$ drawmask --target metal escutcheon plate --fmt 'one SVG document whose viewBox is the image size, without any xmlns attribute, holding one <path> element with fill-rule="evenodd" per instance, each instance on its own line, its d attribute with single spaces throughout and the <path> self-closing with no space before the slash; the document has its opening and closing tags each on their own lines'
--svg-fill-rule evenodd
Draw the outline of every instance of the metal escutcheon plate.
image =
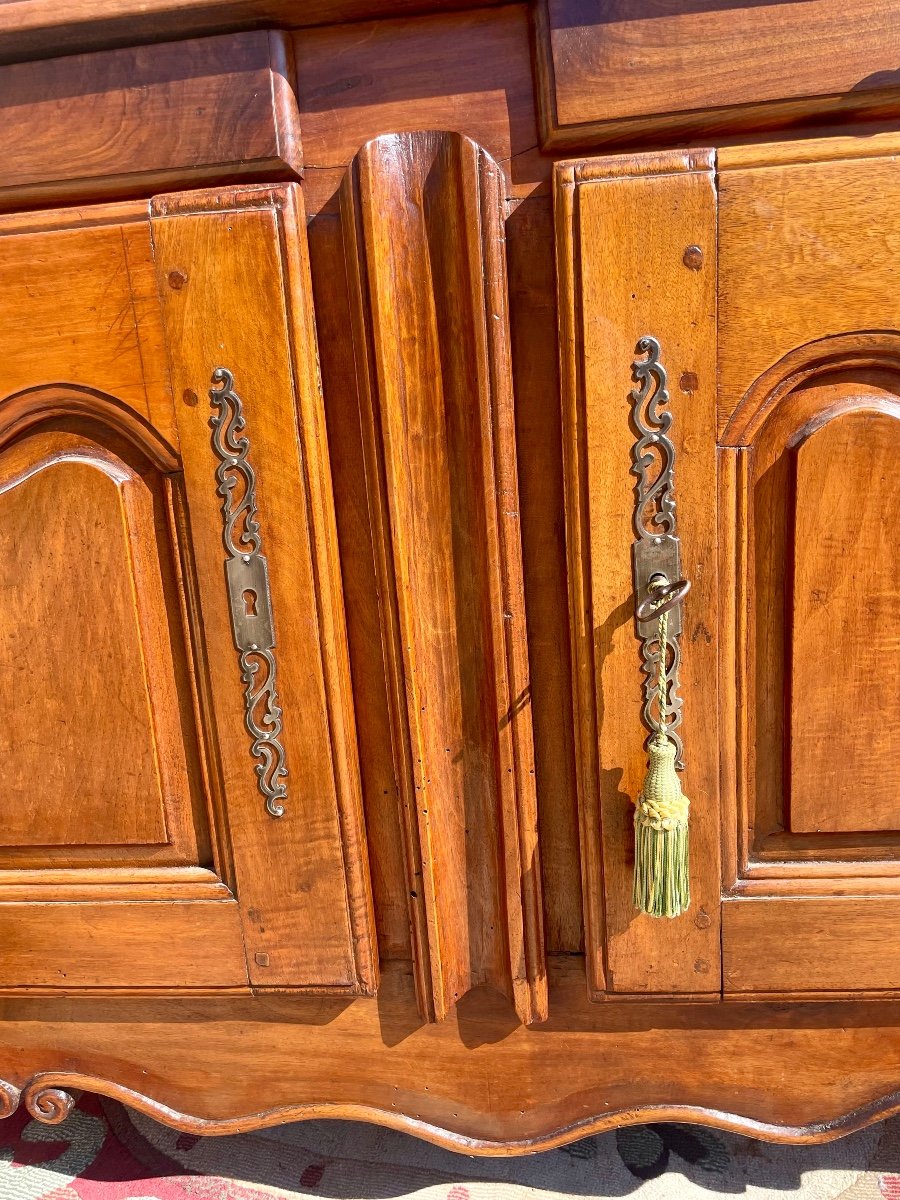
<svg viewBox="0 0 900 1200">
<path fill-rule="evenodd" d="M 225 567 L 234 638 L 237 649 L 242 652 L 260 649 L 272 649 L 275 643 L 269 584 L 267 560 L 262 554 L 226 559 Z"/>
<path fill-rule="evenodd" d="M 679 539 L 671 534 L 654 539 L 635 542 L 632 547 L 636 610 L 651 597 L 649 582 L 654 576 L 663 575 L 670 581 L 681 579 Z M 679 603 L 669 612 L 668 627 L 668 637 L 677 637 L 682 630 L 681 607 Z M 642 638 L 652 638 L 656 636 L 657 622 L 655 617 L 645 621 L 635 620 L 638 635 Z"/>
</svg>

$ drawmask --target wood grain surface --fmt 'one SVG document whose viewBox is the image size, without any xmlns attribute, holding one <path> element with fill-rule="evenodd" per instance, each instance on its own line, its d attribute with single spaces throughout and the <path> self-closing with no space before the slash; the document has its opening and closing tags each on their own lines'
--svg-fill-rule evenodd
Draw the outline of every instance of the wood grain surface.
<svg viewBox="0 0 900 1200">
<path fill-rule="evenodd" d="M 195 0 L 101 0 L 67 0 L 59 5 L 48 0 L 5 0 L 0 9 L 0 61 L 49 58 L 77 52 L 218 33 L 236 29 L 256 29 L 262 26 L 302 27 L 361 21 L 379 17 L 409 17 L 441 10 L 475 9 L 494 5 L 497 0 L 305 0 L 301 6 L 293 0 Z"/>
<path fill-rule="evenodd" d="M 144 195 L 169 187 L 240 178 L 297 179 L 302 163 L 296 103 L 291 83 L 291 48 L 287 35 L 263 31 L 69 57 L 56 61 L 0 66 L 0 207 L 17 207 L 107 196 Z M 9 5 L 0 6 L 0 25 L 9 11 Z"/>
<path fill-rule="evenodd" d="M 38 432 L 13 444 L 0 458 L 0 491 L 4 516 L 0 538 L 4 564 L 0 667 L 8 679 L 16 676 L 26 650 L 29 670 L 23 674 L 18 703 L 9 710 L 0 733 L 0 750 L 4 763 L 4 818 L 0 840 L 3 847 L 81 845 L 158 845 L 167 843 L 166 803 L 191 809 L 159 555 L 172 552 L 158 543 L 154 510 L 165 505 L 159 479 L 145 481 L 132 466 L 87 437 L 59 432 Z M 57 620 L 60 595 L 66 595 L 66 622 Z M 35 781 L 41 780 L 42 803 L 35 804 Z M 39 550 L 34 544 L 34 530 L 41 530 Z"/>
<path fill-rule="evenodd" d="M 891 220 L 896 137 L 889 134 L 872 140 L 820 140 L 786 146 L 731 148 L 720 152 L 719 438 L 732 450 L 721 453 L 722 577 L 730 591 L 723 623 L 722 692 L 730 716 L 723 726 L 722 758 L 729 808 L 725 827 L 726 873 L 736 891 L 753 897 L 831 895 L 851 913 L 865 896 L 895 894 L 900 886 L 891 763 L 881 748 L 891 738 L 895 709 L 880 681 L 879 647 L 892 645 L 883 613 L 897 602 L 893 547 L 877 497 L 891 494 L 883 440 L 893 432 L 898 395 Z M 807 929 L 809 961 L 832 958 L 848 927 Z M 762 299 L 768 280 L 778 285 Z"/>
<path fill-rule="evenodd" d="M 422 130 L 444 130 L 462 133 L 483 146 L 503 170 L 510 196 L 524 197 L 548 182 L 552 163 L 540 156 L 533 95 L 528 19 L 524 5 L 507 5 L 493 10 L 428 16 L 415 21 L 380 20 L 306 30 L 294 36 L 298 105 L 303 132 L 306 172 L 303 186 L 310 214 L 328 204 L 340 186 L 345 167 L 364 143 L 381 134 Z"/>
<path fill-rule="evenodd" d="M 359 412 L 358 384 L 354 356 L 347 353 L 348 335 L 352 322 L 346 277 L 343 233 L 338 215 L 318 215 L 308 227 L 315 310 L 339 545 L 342 585 L 346 616 L 368 854 L 380 959 L 411 959 L 410 899 L 405 875 L 399 792 L 394 766 L 379 613 L 378 593 L 372 549 Z"/>
<path fill-rule="evenodd" d="M 10 763 L 3 854 L 4 911 L 16 924 L 16 953 L 0 988 L 128 988 L 172 989 L 257 986 L 372 991 L 372 922 L 337 551 L 299 194 L 289 189 L 190 193 L 145 203 L 96 209 L 88 222 L 74 212 L 4 218 L 0 256 L 17 314 L 2 330 L 8 392 L 0 402 L 0 471 L 11 571 L 4 582 L 3 654 L 13 672 L 28 646 L 31 684 L 6 724 Z M 287 711 L 284 735 L 297 806 L 279 823 L 267 815 L 257 783 L 226 591 L 221 505 L 210 433 L 208 387 L 224 354 L 245 391 L 281 663 L 277 696 Z M 34 779 L 43 779 L 48 799 L 36 807 Z M 117 926 L 107 904 L 131 905 Z M 25 325 L 36 334 L 23 350 L 17 342 Z M 154 956 L 147 949 L 153 928 L 160 941 Z"/>
<path fill-rule="evenodd" d="M 0 4 L 0 62 L 0 99 L 0 538 L 6 542 L 0 646 L 4 678 L 32 669 L 4 723 L 0 865 L 0 1112 L 63 1120 L 75 1087 L 98 1088 L 190 1132 L 232 1132 L 310 1116 L 364 1117 L 472 1153 L 524 1153 L 635 1121 L 695 1121 L 788 1141 L 825 1140 L 900 1110 L 896 930 L 900 883 L 890 620 L 898 599 L 889 522 L 900 370 L 896 217 L 898 23 L 891 6 L 869 0 L 839 14 L 834 0 L 736 6 L 633 0 L 485 4 L 400 0 L 203 0 L 203 4 L 10 0 Z M 643 777 L 642 676 L 633 618 L 630 390 L 637 338 L 661 338 L 678 454 L 675 485 L 688 596 L 681 668 L 694 904 L 684 919 L 653 922 L 631 909 L 632 804 Z M 234 370 L 257 477 L 260 530 L 269 564 L 289 778 L 286 817 L 272 821 L 256 784 L 229 608 L 207 389 L 216 366 Z M 628 138 L 628 152 L 555 164 L 556 150 Z M 701 138 L 719 149 L 658 147 Z"/>
<path fill-rule="evenodd" d="M 900 987 L 900 967 L 893 946 L 900 909 L 900 896 L 883 896 L 876 899 L 861 897 L 836 898 L 730 899 L 723 904 L 723 957 L 725 993 L 755 992 L 760 993 L 810 991 L 837 992 L 896 990 Z"/>
<path fill-rule="evenodd" d="M 57 380 L 110 395 L 144 416 L 170 444 L 177 444 L 145 202 L 124 206 L 97 206 L 86 221 L 82 210 L 0 217 L 0 286 L 5 297 L 3 391 L 5 395 Z"/>
<path fill-rule="evenodd" d="M 159 198 L 153 204 L 154 243 L 174 389 L 181 399 L 177 414 L 215 724 L 219 740 L 223 784 L 252 981 L 259 986 L 307 986 L 371 990 L 374 986 L 371 911 L 334 526 L 311 317 L 302 202 L 290 187 L 280 190 L 243 190 Z M 221 518 L 210 447 L 208 403 L 198 403 L 218 366 L 232 368 L 243 405 L 255 469 L 262 536 L 270 574 L 290 796 L 285 817 L 273 821 L 261 800 L 244 723 L 243 684 L 234 647 L 224 576 Z"/>
<path fill-rule="evenodd" d="M 583 880 L 591 988 L 621 992 L 705 992 L 718 990 L 718 792 L 716 738 L 716 515 L 708 499 L 714 488 L 716 229 L 715 194 L 708 159 L 694 170 L 656 173 L 682 164 L 674 156 L 671 164 L 636 157 L 623 164 L 621 178 L 603 180 L 603 163 L 593 163 L 587 180 L 577 164 L 557 168 L 557 216 L 567 485 L 566 500 Z M 681 693 L 685 699 L 683 734 L 687 764 L 683 785 L 691 801 L 691 912 L 674 922 L 637 915 L 632 905 L 633 807 L 645 773 L 642 672 L 635 628 L 631 555 L 634 485 L 629 394 L 638 339 L 649 334 L 659 339 L 668 376 L 676 453 L 675 485 L 684 572 L 693 582 L 682 643 Z M 701 269 L 686 265 L 686 250 L 696 246 Z"/>
<path fill-rule="evenodd" d="M 107 901 L 103 903 L 42 903 L 32 898 L 23 903 L 0 903 L 0 933 L 4 948 L 0 977 L 0 988 L 31 989 L 51 993 L 92 989 L 156 990 L 226 988 L 247 988 L 247 975 L 238 905 L 233 899 L 194 902 L 174 901 Z"/>
<path fill-rule="evenodd" d="M 894 750 L 896 704 L 891 685 L 900 648 L 900 629 L 894 616 L 900 584 L 900 541 L 892 535 L 886 516 L 900 504 L 900 484 L 893 468 L 900 445 L 900 403 L 881 400 L 887 410 L 835 405 L 836 396 L 825 393 L 823 407 L 830 420 L 813 428 L 794 450 L 791 607 L 790 722 L 790 830 L 797 833 L 878 830 L 900 830 L 900 763 Z"/>
<path fill-rule="evenodd" d="M 500 171 L 481 148 L 455 134 L 422 134 L 379 138 L 360 151 L 342 197 L 354 315 L 354 338 L 361 383 L 366 470 L 390 694 L 392 736 L 404 816 L 408 883 L 423 1002 L 439 1019 L 474 986 L 490 982 L 507 992 L 526 1023 L 547 1016 L 533 742 L 521 556 Z"/>
<path fill-rule="evenodd" d="M 866 616 L 895 597 L 890 538 L 882 550 L 875 541 L 863 563 L 847 534 L 847 523 L 869 522 L 874 495 L 867 486 L 857 493 L 851 516 L 838 506 L 823 513 L 819 498 L 828 495 L 828 479 L 838 467 L 848 496 L 859 477 L 847 472 L 855 460 L 878 461 L 882 418 L 895 419 L 900 341 L 894 333 L 837 335 L 798 349 L 762 376 L 738 409 L 729 429 L 749 446 L 720 451 L 723 608 L 721 673 L 725 718 L 722 727 L 723 794 L 728 799 L 723 835 L 728 885 L 748 894 L 866 894 L 897 892 L 896 820 L 890 786 L 881 789 L 869 766 L 878 763 L 878 740 L 891 726 L 893 711 L 889 691 L 878 687 L 870 669 L 884 633 L 876 634 Z M 798 491 L 796 452 L 827 430 L 848 448 L 847 461 L 831 459 Z M 815 642 L 832 615 L 842 628 L 835 648 Z M 817 528 L 798 538 L 797 522 L 814 518 Z M 855 739 L 867 729 L 875 734 L 864 750 Z M 831 673 L 818 674 L 831 655 Z M 866 814 L 857 797 L 869 794 Z M 817 593 L 828 601 L 824 608 L 814 602 Z M 858 600 L 847 607 L 848 587 Z M 810 739 L 814 727 L 824 736 Z"/>
<path fill-rule="evenodd" d="M 891 138 L 879 157 L 847 159 L 843 143 L 818 145 L 819 160 L 743 167 L 740 156 L 720 155 L 720 270 L 721 274 L 719 419 L 721 430 L 754 380 L 791 350 L 829 335 L 900 327 L 900 303 L 895 285 L 900 239 L 893 216 L 897 196 L 895 139 Z"/>
<path fill-rule="evenodd" d="M 900 76 L 897 71 L 900 19 L 894 7 L 879 0 L 859 0 L 849 9 L 837 0 L 784 0 L 776 4 L 674 5 L 668 0 L 614 0 L 599 6 L 594 0 L 537 0 L 535 11 L 543 143 L 553 148 L 684 140 L 753 129 L 795 128 L 812 119 L 837 121 L 900 112 Z"/>
<path fill-rule="evenodd" d="M 304 1118 L 338 1117 L 376 1122 L 469 1154 L 521 1154 L 554 1147 L 615 1126 L 660 1121 L 693 1121 L 769 1139 L 798 1142 L 829 1140 L 900 1110 L 896 1084 L 900 1063 L 900 1005 L 895 1001 L 788 1005 L 734 1000 L 724 1004 L 633 1001 L 594 1005 L 585 996 L 583 962 L 565 956 L 551 964 L 551 1012 L 567 1014 L 532 1029 L 516 1026 L 506 999 L 488 991 L 468 998 L 442 1023 L 425 1025 L 417 1014 L 412 978 L 400 963 L 385 971 L 377 1001 L 276 996 L 162 1003 L 121 998 L 91 1001 L 91 1021 L 80 1020 L 78 1002 L 47 999 L 0 1001 L 9 1050 L 0 1051 L 0 1077 L 32 1099 L 51 1087 L 96 1089 L 136 1105 L 157 1119 L 195 1133 L 232 1133 Z"/>
</svg>

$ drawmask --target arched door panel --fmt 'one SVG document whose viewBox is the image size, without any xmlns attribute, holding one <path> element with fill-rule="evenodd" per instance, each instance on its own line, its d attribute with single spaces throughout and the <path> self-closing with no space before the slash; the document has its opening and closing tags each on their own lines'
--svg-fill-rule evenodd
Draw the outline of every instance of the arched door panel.
<svg viewBox="0 0 900 1200">
<path fill-rule="evenodd" d="M 745 722 L 749 761 L 743 831 L 745 857 L 760 864 L 832 858 L 849 862 L 893 855 L 900 844 L 900 813 L 896 796 L 898 773 L 891 751 L 896 716 L 890 688 L 898 642 L 892 616 L 897 597 L 898 548 L 888 516 L 898 501 L 898 488 L 892 464 L 900 447 L 900 400 L 896 376 L 854 369 L 809 379 L 779 400 L 742 450 L 738 508 L 747 515 L 736 556 L 749 564 L 741 590 L 746 599 L 746 645 L 738 651 L 749 683 L 747 711 L 736 715 Z"/>
<path fill-rule="evenodd" d="M 788 808 L 789 828 L 794 834 L 900 830 L 900 758 L 896 752 L 900 648 L 900 615 L 897 602 L 900 583 L 900 543 L 893 525 L 900 508 L 900 401 L 893 412 L 853 408 L 813 430 L 792 450 L 791 574 L 786 618 L 790 636 Z"/>
<path fill-rule="evenodd" d="M 166 846 L 174 836 L 184 861 L 196 861 L 196 845 L 191 846 L 192 806 L 181 716 L 160 560 L 172 559 L 174 547 L 166 529 L 157 530 L 155 511 L 165 505 L 165 478 L 147 465 L 144 477 L 95 438 L 56 430 L 38 430 L 0 451 L 0 674 L 15 682 L 15 702 L 6 709 L 0 729 L 0 759 L 3 763 L 1 847 L 45 846 L 47 860 L 61 865 L 69 860 L 57 852 L 63 847 Z"/>
<path fill-rule="evenodd" d="M 248 981 L 238 905 L 225 858 L 212 852 L 210 799 L 202 767 L 190 623 L 183 603 L 182 583 L 190 571 L 190 549 L 175 515 L 184 507 L 178 459 L 141 418 L 109 397 L 64 385 L 50 385 L 0 400 L 0 676 L 4 681 L 0 727 L 0 946 L 0 990 L 158 989 L 240 987 Z"/>
</svg>

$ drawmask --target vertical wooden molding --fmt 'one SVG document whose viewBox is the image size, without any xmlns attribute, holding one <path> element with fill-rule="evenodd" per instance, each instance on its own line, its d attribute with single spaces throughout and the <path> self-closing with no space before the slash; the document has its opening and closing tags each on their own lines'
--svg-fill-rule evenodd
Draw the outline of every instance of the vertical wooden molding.
<svg viewBox="0 0 900 1200">
<path fill-rule="evenodd" d="M 579 284 L 579 249 L 574 234 L 578 193 L 575 169 L 560 164 L 556 169 L 554 201 L 561 385 L 570 644 L 571 648 L 573 711 L 583 907 L 585 967 L 589 993 L 596 997 L 606 992 L 603 857 L 599 833 L 601 821 L 599 747 L 590 576 L 591 570 L 586 489 L 587 483 L 583 367 L 581 353 L 583 342 L 581 312 L 575 298 Z"/>
<path fill-rule="evenodd" d="M 480 147 L 458 134 L 425 132 L 377 137 L 356 155 L 342 192 L 369 495 L 379 586 L 395 760 L 404 811 L 405 848 L 420 999 L 426 1013 L 440 1020 L 471 988 L 488 983 L 505 991 L 526 1024 L 546 1018 L 547 999 L 529 680 L 521 555 L 504 245 L 502 171 Z"/>
</svg>

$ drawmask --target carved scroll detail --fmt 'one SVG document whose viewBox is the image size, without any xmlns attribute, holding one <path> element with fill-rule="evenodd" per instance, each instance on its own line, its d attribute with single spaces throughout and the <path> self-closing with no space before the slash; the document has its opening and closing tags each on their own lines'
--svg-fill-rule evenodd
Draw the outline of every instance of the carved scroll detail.
<svg viewBox="0 0 900 1200">
<path fill-rule="evenodd" d="M 25 1088 L 22 1097 L 27 1110 L 32 1117 L 42 1123 L 52 1125 L 60 1124 L 70 1115 L 75 1103 L 73 1096 L 63 1089 L 45 1085 L 39 1080 Z"/>
<path fill-rule="evenodd" d="M 21 1094 L 18 1088 L 6 1081 L 0 1080 L 0 1119 L 12 1116 L 18 1109 Z"/>
<path fill-rule="evenodd" d="M 282 730 L 282 710 L 278 701 L 274 626 L 269 588 L 267 559 L 263 555 L 256 496 L 256 476 L 249 459 L 250 441 L 246 435 L 242 401 L 235 391 L 233 373 L 222 367 L 215 369 L 209 394 L 215 412 L 210 420 L 213 448 L 221 461 L 216 470 L 217 490 L 222 499 L 223 541 L 227 557 L 225 568 L 235 644 L 240 654 L 241 679 L 245 686 L 245 724 L 251 739 L 251 753 L 257 760 L 256 771 L 259 789 L 265 799 L 267 811 L 274 817 L 284 816 L 287 791 L 285 753 L 280 737 Z"/>
<path fill-rule="evenodd" d="M 637 478 L 633 525 L 636 540 L 633 551 L 638 599 L 645 599 L 641 592 L 654 568 L 664 570 L 671 580 L 680 578 L 680 549 L 677 534 L 674 484 L 675 446 L 668 435 L 674 419 L 668 407 L 667 373 L 661 361 L 661 345 L 655 337 L 645 336 L 638 340 L 632 372 L 636 385 L 631 391 L 632 419 L 638 437 L 632 449 L 632 472 Z M 660 665 L 661 650 L 655 621 L 638 622 L 641 645 L 644 697 L 641 718 L 648 731 L 647 746 L 659 725 L 657 682 L 661 666 L 666 676 L 667 698 L 667 732 L 676 747 L 678 769 L 684 768 L 682 742 L 678 729 L 682 721 L 683 698 L 678 693 L 681 651 L 678 637 L 681 631 L 680 608 L 675 608 L 669 615 L 668 661 Z"/>
<path fill-rule="evenodd" d="M 11 1117 L 23 1102 L 30 1116 L 41 1123 L 54 1125 L 62 1123 L 69 1115 L 75 1104 L 73 1096 L 62 1088 L 54 1087 L 45 1075 L 39 1075 L 26 1083 L 21 1089 L 0 1078 L 0 1119 Z"/>
</svg>

